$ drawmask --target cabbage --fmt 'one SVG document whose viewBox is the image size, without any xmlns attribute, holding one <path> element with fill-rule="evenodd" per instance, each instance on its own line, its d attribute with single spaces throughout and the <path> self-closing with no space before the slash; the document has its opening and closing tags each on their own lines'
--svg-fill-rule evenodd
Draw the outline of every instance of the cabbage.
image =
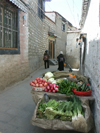
<svg viewBox="0 0 100 133">
<path fill-rule="evenodd" d="M 55 83 L 56 85 L 56 80 L 53 80 L 52 84 L 54 84 Z"/>
<path fill-rule="evenodd" d="M 48 71 L 45 75 L 45 78 L 48 79 L 54 77 L 53 73 L 49 72 Z"/>
<path fill-rule="evenodd" d="M 54 78 L 51 78 L 47 81 L 50 83 L 52 83 L 54 80 Z"/>
</svg>

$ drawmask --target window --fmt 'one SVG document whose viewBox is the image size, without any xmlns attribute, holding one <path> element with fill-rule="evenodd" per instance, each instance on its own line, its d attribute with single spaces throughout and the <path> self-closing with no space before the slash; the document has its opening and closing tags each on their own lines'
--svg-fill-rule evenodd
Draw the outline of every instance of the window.
<svg viewBox="0 0 100 133">
<path fill-rule="evenodd" d="M 44 17 L 45 5 L 45 1 L 43 0 L 38 0 L 38 14 L 39 18 L 43 19 Z"/>
<path fill-rule="evenodd" d="M 62 23 L 62 31 L 66 32 L 65 31 L 65 25 L 66 24 Z"/>
<path fill-rule="evenodd" d="M 17 48 L 17 36 L 18 32 L 17 23 L 17 13 L 15 12 L 11 12 L 10 10 L 6 9 L 1 6 L 0 7 L 0 47 L 5 48 Z"/>
<path fill-rule="evenodd" d="M 7 2 L 3 3 L 1 1 L 0 6 L 0 54 L 19 54 L 20 52 L 20 50 L 18 40 L 18 10 L 16 6 L 11 4 L 12 3 Z"/>
</svg>

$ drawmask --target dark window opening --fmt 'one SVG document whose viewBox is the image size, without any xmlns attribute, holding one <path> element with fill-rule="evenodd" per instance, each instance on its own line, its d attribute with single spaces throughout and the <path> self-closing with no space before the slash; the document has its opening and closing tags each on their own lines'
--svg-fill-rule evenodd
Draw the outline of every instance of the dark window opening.
<svg viewBox="0 0 100 133">
<path fill-rule="evenodd" d="M 39 18 L 43 19 L 45 15 L 44 16 L 45 6 L 45 1 L 43 0 L 38 0 L 38 14 Z"/>
<path fill-rule="evenodd" d="M 62 23 L 62 31 L 65 31 L 65 24 Z"/>
</svg>

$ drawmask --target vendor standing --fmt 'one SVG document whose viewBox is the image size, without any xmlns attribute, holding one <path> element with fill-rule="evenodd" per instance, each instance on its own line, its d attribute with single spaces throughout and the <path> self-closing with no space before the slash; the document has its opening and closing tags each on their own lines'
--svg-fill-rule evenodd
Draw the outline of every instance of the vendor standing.
<svg viewBox="0 0 100 133">
<path fill-rule="evenodd" d="M 58 70 L 60 71 L 64 70 L 64 65 L 65 59 L 62 51 L 59 52 L 61 53 L 57 56 L 58 64 Z"/>
</svg>

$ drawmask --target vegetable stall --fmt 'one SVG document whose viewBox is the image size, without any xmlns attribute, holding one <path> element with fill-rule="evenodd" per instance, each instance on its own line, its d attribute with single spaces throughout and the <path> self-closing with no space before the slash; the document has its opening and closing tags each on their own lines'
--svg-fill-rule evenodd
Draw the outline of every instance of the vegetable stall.
<svg viewBox="0 0 100 133">
<path fill-rule="evenodd" d="M 32 90 L 31 90 L 33 101 L 35 102 L 36 106 L 33 116 L 31 121 L 32 125 L 38 126 L 45 129 L 62 130 L 73 130 L 87 133 L 93 128 L 94 124 L 92 114 L 90 108 L 90 102 L 91 104 L 94 100 L 93 96 L 92 95 L 92 90 L 90 82 L 88 77 L 82 76 L 84 75 L 79 75 L 72 72 L 71 73 L 65 72 L 61 72 L 53 71 L 55 72 L 51 72 L 43 73 L 43 77 L 41 78 L 38 77 L 30 83 Z M 45 98 L 46 98 L 44 94 L 45 94 L 48 96 L 49 100 L 47 102 Z"/>
</svg>

